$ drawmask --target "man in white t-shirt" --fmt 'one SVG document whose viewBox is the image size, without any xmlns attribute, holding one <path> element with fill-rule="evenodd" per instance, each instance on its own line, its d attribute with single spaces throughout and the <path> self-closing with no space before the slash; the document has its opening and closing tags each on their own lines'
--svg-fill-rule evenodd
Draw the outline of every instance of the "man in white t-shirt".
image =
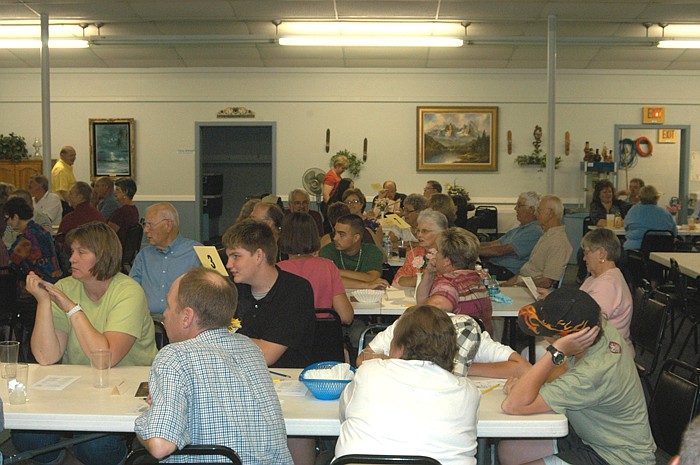
<svg viewBox="0 0 700 465">
<path fill-rule="evenodd" d="M 453 373 L 464 376 L 470 375 L 498 378 L 505 378 L 521 375 L 532 365 L 511 348 L 507 346 L 492 340 L 488 332 L 483 330 L 471 316 L 449 314 L 457 331 L 458 344 L 459 348 Z M 391 343 L 396 322 L 376 336 L 356 359 L 358 367 L 367 358 L 388 358 Z"/>
</svg>

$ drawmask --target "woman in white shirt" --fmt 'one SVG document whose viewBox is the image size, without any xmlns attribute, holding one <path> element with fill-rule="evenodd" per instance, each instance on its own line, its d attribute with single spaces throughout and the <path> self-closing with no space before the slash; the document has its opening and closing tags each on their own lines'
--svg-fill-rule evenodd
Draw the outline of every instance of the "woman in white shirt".
<svg viewBox="0 0 700 465">
<path fill-rule="evenodd" d="M 343 392 L 340 403 L 341 430 L 335 451 L 337 457 L 350 454 L 421 455 L 432 457 L 444 465 L 476 465 L 475 455 L 477 446 L 476 427 L 480 393 L 469 379 L 451 373 L 458 348 L 454 326 L 446 313 L 429 304 L 410 307 L 397 322 L 394 330 L 389 359 L 366 360 L 357 371 L 354 379 Z"/>
</svg>

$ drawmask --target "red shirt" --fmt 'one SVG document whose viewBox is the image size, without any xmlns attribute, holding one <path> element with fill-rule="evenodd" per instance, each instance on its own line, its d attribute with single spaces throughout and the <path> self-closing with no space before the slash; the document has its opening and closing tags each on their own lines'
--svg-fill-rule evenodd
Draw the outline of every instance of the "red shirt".
<svg viewBox="0 0 700 465">
<path fill-rule="evenodd" d="M 323 185 L 328 185 L 333 187 L 332 192 L 331 190 L 330 196 L 332 196 L 341 180 L 340 176 L 336 173 L 334 169 L 330 169 L 326 174 L 323 181 Z"/>
<path fill-rule="evenodd" d="M 89 203 L 86 201 L 74 207 L 74 212 L 69 213 L 62 218 L 58 231 L 58 233 L 66 233 L 79 226 L 94 221 L 105 222 L 105 219 L 102 213 Z"/>
</svg>

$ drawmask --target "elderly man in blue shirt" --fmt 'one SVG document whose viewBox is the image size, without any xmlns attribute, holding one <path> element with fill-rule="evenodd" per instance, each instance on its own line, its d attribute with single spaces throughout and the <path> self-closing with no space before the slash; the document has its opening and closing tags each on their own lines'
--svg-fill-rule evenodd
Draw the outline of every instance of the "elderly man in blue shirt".
<svg viewBox="0 0 700 465">
<path fill-rule="evenodd" d="M 491 274 L 496 276 L 500 280 L 507 280 L 519 272 L 521 268 L 528 260 L 535 245 L 544 232 L 538 222 L 535 213 L 539 200 L 539 195 L 534 191 L 520 193 L 515 208 L 517 220 L 520 224 L 495 241 L 481 243 L 479 253 L 485 268 L 488 268 Z M 485 257 L 488 261 L 484 263 Z"/>
<path fill-rule="evenodd" d="M 201 266 L 193 247 L 201 244 L 193 240 L 182 237 L 179 232 L 179 214 L 171 203 L 158 203 L 149 207 L 146 211 L 144 226 L 144 231 L 151 245 L 139 251 L 129 275 L 142 286 L 146 295 L 150 312 L 156 319 L 160 319 L 167 305 L 166 296 L 173 282 L 191 268 Z"/>
</svg>

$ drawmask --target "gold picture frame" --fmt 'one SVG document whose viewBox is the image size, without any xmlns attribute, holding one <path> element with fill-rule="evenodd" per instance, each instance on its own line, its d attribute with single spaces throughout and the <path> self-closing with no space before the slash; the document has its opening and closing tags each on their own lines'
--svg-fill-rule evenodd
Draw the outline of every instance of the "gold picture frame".
<svg viewBox="0 0 700 465">
<path fill-rule="evenodd" d="M 134 178 L 135 156 L 135 120 L 131 118 L 118 118 L 114 119 L 89 119 L 90 151 L 90 161 L 91 175 L 93 179 L 101 176 L 124 177 Z"/>
<path fill-rule="evenodd" d="M 461 107 L 417 107 L 417 171 L 497 171 L 497 141 L 498 107 L 459 106 Z"/>
</svg>

